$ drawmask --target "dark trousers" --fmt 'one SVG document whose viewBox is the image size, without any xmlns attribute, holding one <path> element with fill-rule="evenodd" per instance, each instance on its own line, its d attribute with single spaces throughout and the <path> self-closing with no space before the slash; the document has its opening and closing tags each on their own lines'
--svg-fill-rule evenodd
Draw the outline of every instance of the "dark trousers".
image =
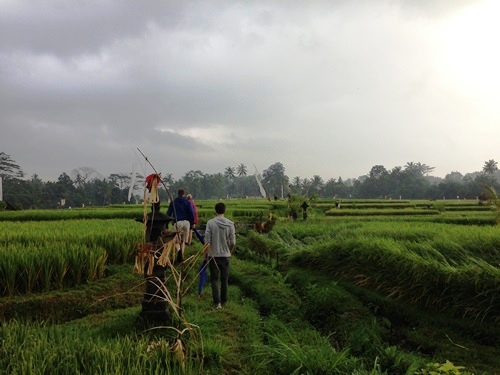
<svg viewBox="0 0 500 375">
<path fill-rule="evenodd" d="M 229 257 L 216 257 L 210 259 L 209 263 L 210 277 L 212 293 L 214 304 L 225 304 L 227 301 L 228 281 L 229 271 Z M 219 290 L 219 276 L 220 278 L 220 293 Z"/>
</svg>

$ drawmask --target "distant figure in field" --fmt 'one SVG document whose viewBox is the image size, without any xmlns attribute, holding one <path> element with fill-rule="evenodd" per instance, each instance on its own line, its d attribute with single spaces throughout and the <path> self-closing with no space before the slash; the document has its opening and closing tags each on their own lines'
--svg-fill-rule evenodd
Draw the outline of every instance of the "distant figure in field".
<svg viewBox="0 0 500 375">
<path fill-rule="evenodd" d="M 303 220 L 306 220 L 307 218 L 307 209 L 309 206 L 305 200 L 300 207 L 302 208 L 303 212 Z"/>
<path fill-rule="evenodd" d="M 193 230 L 192 229 L 196 227 L 196 224 L 198 224 L 198 213 L 196 204 L 192 196 L 192 194 L 187 194 L 186 198 L 187 198 L 191 205 L 193 209 L 194 218 L 193 223 L 189 232 L 188 245 L 191 245 L 192 239 Z"/>
</svg>

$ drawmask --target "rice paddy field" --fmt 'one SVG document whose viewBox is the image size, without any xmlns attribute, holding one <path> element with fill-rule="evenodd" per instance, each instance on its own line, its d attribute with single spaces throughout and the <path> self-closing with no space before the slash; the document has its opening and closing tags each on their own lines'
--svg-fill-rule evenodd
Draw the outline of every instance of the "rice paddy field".
<svg viewBox="0 0 500 375">
<path fill-rule="evenodd" d="M 341 201 L 322 199 L 310 202 L 306 218 L 291 219 L 287 200 L 226 200 L 227 216 L 235 222 L 238 246 L 231 260 L 229 302 L 222 310 L 213 309 L 209 283 L 198 297 L 198 267 L 202 260 L 202 244 L 196 240 L 187 248 L 184 263 L 171 265 L 161 285 L 172 319 L 152 323 L 139 318 L 146 284 L 143 274 L 134 272 L 135 256 L 144 241 L 145 229 L 142 221 L 148 207 L 128 205 L 89 209 L 0 212 L 0 374 L 373 374 L 500 374 L 500 230 L 491 207 L 475 201 L 431 201 L 345 200 Z M 215 201 L 197 201 L 201 228 L 214 214 Z M 268 221 L 256 232 L 255 223 Z"/>
</svg>

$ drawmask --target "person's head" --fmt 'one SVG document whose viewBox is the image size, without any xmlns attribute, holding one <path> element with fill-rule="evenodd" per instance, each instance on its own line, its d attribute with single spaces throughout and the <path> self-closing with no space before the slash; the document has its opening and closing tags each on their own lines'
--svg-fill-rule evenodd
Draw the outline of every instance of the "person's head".
<svg viewBox="0 0 500 375">
<path fill-rule="evenodd" d="M 215 205 L 215 209 L 216 213 L 220 215 L 220 214 L 224 214 L 226 210 L 226 207 L 224 203 L 222 202 L 220 202 Z"/>
<path fill-rule="evenodd" d="M 181 188 L 181 189 L 178 190 L 178 196 L 184 196 L 185 194 L 185 190 Z"/>
<path fill-rule="evenodd" d="M 192 200 L 192 195 L 191 194 L 187 194 L 186 197 L 188 200 Z"/>
</svg>

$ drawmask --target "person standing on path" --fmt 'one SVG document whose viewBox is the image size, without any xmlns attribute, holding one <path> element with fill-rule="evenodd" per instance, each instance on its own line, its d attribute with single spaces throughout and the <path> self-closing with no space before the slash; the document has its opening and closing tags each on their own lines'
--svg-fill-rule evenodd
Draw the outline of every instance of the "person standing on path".
<svg viewBox="0 0 500 375">
<path fill-rule="evenodd" d="M 174 230 L 177 232 L 182 232 L 182 234 L 178 250 L 177 262 L 182 262 L 184 258 L 184 250 L 189 237 L 190 229 L 194 222 L 194 214 L 192 206 L 185 196 L 185 189 L 178 189 L 178 196 L 170 203 L 166 214 L 174 219 Z"/>
<path fill-rule="evenodd" d="M 213 301 L 216 308 L 220 309 L 223 305 L 227 303 L 229 270 L 229 260 L 235 247 L 236 243 L 235 227 L 233 222 L 225 217 L 226 207 L 224 203 L 220 202 L 215 205 L 216 216 L 207 222 L 205 233 L 205 241 L 204 254 L 208 257 L 208 261 Z M 220 291 L 219 288 L 219 277 L 220 279 Z"/>
</svg>

